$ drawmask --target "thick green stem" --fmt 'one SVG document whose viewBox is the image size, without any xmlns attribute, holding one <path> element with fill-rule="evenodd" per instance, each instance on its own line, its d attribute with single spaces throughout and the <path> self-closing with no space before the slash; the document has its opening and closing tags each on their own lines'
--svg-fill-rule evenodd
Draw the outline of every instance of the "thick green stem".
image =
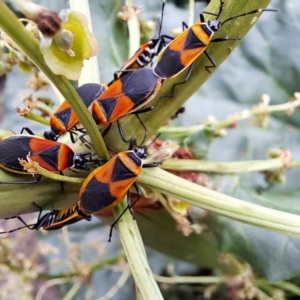
<svg viewBox="0 0 300 300">
<path fill-rule="evenodd" d="M 299 216 L 271 209 L 244 201 L 225 195 L 188 181 L 160 169 L 156 168 L 151 170 L 143 170 L 142 174 L 138 177 L 138 182 L 153 190 L 157 190 L 165 194 L 210 211 L 218 213 L 224 216 L 263 228 L 291 236 L 300 237 L 300 221 Z"/>
<path fill-rule="evenodd" d="M 174 159 L 169 159 L 165 161 L 161 166 L 161 168 L 170 170 L 191 171 L 222 173 L 226 174 L 231 173 L 252 172 L 256 171 L 260 171 L 275 170 L 283 168 L 291 168 L 300 167 L 300 161 L 291 161 L 287 163 L 282 159 L 278 158 L 276 159 L 258 160 L 250 161 L 228 162 L 218 162 L 190 159 L 192 160 Z"/>
<path fill-rule="evenodd" d="M 143 299 L 163 299 L 157 284 L 154 278 L 146 256 L 144 247 L 137 224 L 133 220 L 131 214 L 127 211 L 120 220 L 117 225 L 118 231 L 122 244 L 125 253 L 137 287 L 137 296 Z M 128 11 L 129 18 L 127 22 L 129 34 L 129 56 L 133 55 L 139 46 L 140 38 L 139 22 L 138 17 L 133 6 L 133 1 L 127 1 L 125 6 Z M 127 203 L 126 199 L 124 199 L 118 206 L 113 209 L 115 217 L 118 218 L 127 207 Z"/>
<path fill-rule="evenodd" d="M 39 183 L 35 184 L 17 184 L 17 182 L 31 181 L 34 179 L 30 174 L 26 175 L 22 175 L 9 172 L 0 169 L 0 183 L 9 182 L 16 182 L 16 184 L 0 184 L 1 195 L 0 200 L 0 218 L 5 218 L 36 211 L 36 207 L 31 203 L 34 201 L 41 207 L 44 209 L 59 209 L 74 205 L 78 200 L 78 191 L 81 185 L 77 183 L 69 183 L 64 186 L 64 190 L 62 190 L 62 182 L 53 180 L 43 177 Z"/>
<path fill-rule="evenodd" d="M 154 278 L 150 267 L 148 263 L 143 244 L 142 244 L 138 228 L 136 222 L 133 222 L 130 213 L 125 213 L 118 223 L 118 230 L 123 247 L 125 253 L 133 275 L 136 283 L 138 287 L 143 299 L 163 299 L 157 284 Z M 126 202 L 122 201 L 114 210 L 116 212 L 116 216 L 119 216 L 126 208 Z"/>
</svg>

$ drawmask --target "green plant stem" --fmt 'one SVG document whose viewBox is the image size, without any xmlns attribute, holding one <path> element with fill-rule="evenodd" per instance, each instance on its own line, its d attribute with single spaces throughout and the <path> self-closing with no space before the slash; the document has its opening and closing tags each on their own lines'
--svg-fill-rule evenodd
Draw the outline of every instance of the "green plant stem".
<svg viewBox="0 0 300 300">
<path fill-rule="evenodd" d="M 3 170 L 0 167 L 0 182 L 17 182 L 13 185 L 7 184 L 0 184 L 1 195 L 0 200 L 0 218 L 4 218 L 34 212 L 38 209 L 31 203 L 34 201 L 41 207 L 44 209 L 60 209 L 74 205 L 78 200 L 78 192 L 81 184 L 76 183 L 69 183 L 64 186 L 64 190 L 63 192 L 61 182 L 43 177 L 38 184 L 16 184 L 18 182 L 31 181 L 33 178 L 29 173 L 24 175 L 14 173 Z"/>
<path fill-rule="evenodd" d="M 38 122 L 44 125 L 50 126 L 50 124 L 49 120 L 48 120 L 43 117 L 31 112 L 27 113 L 29 114 L 24 115 L 24 118 Z"/>
<path fill-rule="evenodd" d="M 74 297 L 82 285 L 84 283 L 78 280 L 76 281 L 75 281 L 73 285 L 66 294 L 65 294 L 63 299 L 66 300 L 70 300 L 75 298 L 72 297 Z"/>
<path fill-rule="evenodd" d="M 52 279 L 54 280 L 50 280 L 44 283 L 38 291 L 37 296 L 36 294 L 35 300 L 42 300 L 44 294 L 47 289 L 56 285 L 60 285 L 65 284 L 70 282 L 70 280 L 68 279 Z"/>
<path fill-rule="evenodd" d="M 271 283 L 265 279 L 261 278 L 257 278 L 255 281 L 255 284 L 258 290 L 263 291 L 269 295 L 272 295 L 274 290 L 274 289 Z"/>
<path fill-rule="evenodd" d="M 157 190 L 163 193 L 191 204 L 236 220 L 266 229 L 291 236 L 300 237 L 300 221 L 299 216 L 271 209 L 244 201 L 225 195 L 188 181 L 167 172 L 158 168 L 150 170 L 144 169 L 137 182 L 153 190 Z"/>
<path fill-rule="evenodd" d="M 0 129 L 0 138 L 1 138 L 13 135 L 13 133 L 11 131 Z"/>
<path fill-rule="evenodd" d="M 257 116 L 260 115 L 265 116 L 271 113 L 292 110 L 300 106 L 300 99 L 296 99 L 296 100 L 277 105 L 258 105 L 253 108 L 249 110 L 244 110 L 240 112 L 235 113 L 229 116 L 225 120 L 213 122 L 209 121 L 205 121 L 201 124 L 187 127 L 175 127 L 163 126 L 158 130 L 160 133 L 173 134 L 176 136 L 188 136 L 194 133 L 208 129 L 212 129 L 217 131 L 223 128 L 229 128 L 238 122 L 238 121 L 248 119 L 253 116 Z"/>
<path fill-rule="evenodd" d="M 177 276 L 167 277 L 158 275 L 154 275 L 154 277 L 158 282 L 170 284 L 215 284 L 224 282 L 226 279 L 222 277 L 210 276 Z"/>
<path fill-rule="evenodd" d="M 40 110 L 41 111 L 45 112 L 49 115 L 52 115 L 53 113 L 53 112 L 52 108 L 48 106 L 48 105 L 43 102 L 38 100 L 35 104 L 34 102 L 34 106 L 35 108 Z"/>
<path fill-rule="evenodd" d="M 98 128 L 84 104 L 68 80 L 63 76 L 55 75 L 46 64 L 40 51 L 38 43 L 30 33 L 24 29 L 23 25 L 19 22 L 15 16 L 4 3 L 5 2 L 0 1 L 0 27 L 16 44 L 19 48 L 49 79 L 53 83 L 68 102 L 77 115 L 80 122 L 86 129 L 90 136 L 96 151 L 100 157 L 107 159 L 109 158 L 106 148 Z"/>
<path fill-rule="evenodd" d="M 51 179 L 63 182 L 73 183 L 78 184 L 82 184 L 84 180 L 84 178 L 68 177 L 70 176 L 61 175 L 54 173 L 51 172 L 41 167 L 38 167 L 37 174 L 44 176 Z"/>
<path fill-rule="evenodd" d="M 136 222 L 133 222 L 131 214 L 127 211 L 120 220 L 117 225 L 119 235 L 130 267 L 137 287 L 136 292 L 137 290 L 136 296 L 145 299 L 163 299 L 157 284 L 154 279 L 151 269 L 148 263 L 140 233 L 138 228 Z M 127 22 L 129 34 L 129 57 L 135 53 L 139 46 L 140 42 L 140 34 L 138 17 L 134 10 L 132 0 L 128 0 L 126 3 L 130 16 Z M 116 218 L 121 215 L 127 206 L 127 199 L 124 199 L 118 206 L 113 209 Z"/>
<path fill-rule="evenodd" d="M 141 242 L 140 235 L 137 226 L 136 222 L 132 222 L 132 217 L 129 213 L 125 213 L 117 224 L 118 230 L 123 247 L 125 253 L 130 267 L 136 283 L 141 294 L 143 299 L 163 299 L 161 294 L 148 263 L 143 245 Z M 114 210 L 114 211 L 118 217 L 126 208 L 126 202 L 122 201 Z"/>
<path fill-rule="evenodd" d="M 225 173 L 223 174 L 232 173 L 236 173 L 249 172 L 260 171 L 275 170 L 283 168 L 293 168 L 300 167 L 300 161 L 291 161 L 287 163 L 284 162 L 283 159 L 277 158 L 276 159 L 256 160 L 250 161 L 228 162 L 218 162 L 199 160 L 193 159 L 189 160 L 185 159 L 167 159 L 161 166 L 161 168 L 170 170 L 189 171 L 197 171 L 219 173 Z"/>
<path fill-rule="evenodd" d="M 295 295 L 300 296 L 300 290 L 299 286 L 296 285 L 292 283 L 284 281 L 280 281 L 273 283 L 273 285 L 279 288 L 287 291 Z"/>
</svg>

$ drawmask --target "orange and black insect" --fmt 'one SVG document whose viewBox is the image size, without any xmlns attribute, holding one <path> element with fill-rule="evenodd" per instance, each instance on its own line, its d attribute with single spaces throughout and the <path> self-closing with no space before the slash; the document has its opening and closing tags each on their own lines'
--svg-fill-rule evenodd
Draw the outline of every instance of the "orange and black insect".
<svg viewBox="0 0 300 300">
<path fill-rule="evenodd" d="M 203 52 L 212 64 L 205 67 L 209 73 L 211 68 L 216 68 L 216 64 L 209 54 L 207 53 L 206 49 L 210 42 L 221 42 L 231 40 L 239 40 L 239 38 L 234 38 L 224 37 L 213 39 L 212 38 L 215 32 L 219 30 L 224 24 L 231 20 L 244 16 L 265 11 L 277 11 L 273 9 L 259 9 L 255 10 L 231 17 L 223 21 L 218 20 L 224 8 L 225 0 L 220 0 L 220 6 L 219 11 L 217 14 L 209 12 L 203 12 L 200 16 L 200 23 L 195 24 L 190 27 L 184 22 L 182 24 L 183 32 L 167 45 L 160 53 L 157 59 L 157 63 L 154 67 L 154 73 L 162 79 L 169 79 L 176 76 L 190 66 L 189 70 L 184 81 L 176 84 L 173 87 L 173 92 L 176 85 L 185 83 L 189 78 L 195 61 Z M 205 23 L 204 14 L 216 16 L 215 20 L 209 20 Z"/>
<path fill-rule="evenodd" d="M 147 150 L 155 140 L 154 140 L 148 147 L 142 146 L 137 147 L 133 150 L 124 151 L 119 153 L 113 157 L 105 164 L 93 170 L 85 180 L 82 185 L 79 192 L 79 200 L 78 205 L 80 209 L 86 213 L 92 214 L 109 210 L 116 206 L 125 196 L 127 193 L 127 198 L 128 204 L 127 209 L 130 209 L 141 196 L 140 190 L 135 182 L 140 173 L 143 168 L 157 167 L 159 163 L 143 164 L 142 158 L 146 158 Z M 136 200 L 131 204 L 129 189 L 133 184 L 138 196 Z M 112 234 L 112 229 L 121 217 L 125 211 L 124 211 L 112 225 L 109 237 L 109 242 Z M 135 140 L 131 138 L 130 145 L 131 149 L 135 143 Z"/>
<path fill-rule="evenodd" d="M 75 127 L 75 126 L 79 121 L 77 116 L 67 101 L 64 101 L 56 111 L 50 118 L 50 123 L 51 131 L 44 132 L 44 137 L 47 139 L 56 141 L 59 136 L 65 132 L 70 131 L 71 135 L 72 143 L 74 140 L 71 129 Z M 106 87 L 105 85 L 96 84 L 92 83 L 87 83 L 89 84 L 85 84 L 78 88 L 76 90 L 78 94 L 81 98 L 84 103 L 87 107 L 100 95 L 105 91 Z"/>
<path fill-rule="evenodd" d="M 152 62 L 154 57 L 159 53 L 166 44 L 166 40 L 173 40 L 174 38 L 168 35 L 162 35 L 161 33 L 165 3 L 165 0 L 164 0 L 162 4 L 161 16 L 160 21 L 158 36 L 153 37 L 151 40 L 146 43 L 142 44 L 132 57 L 128 59 L 119 71 L 115 72 L 115 79 L 118 79 L 125 74 L 124 70 L 130 70 L 142 68 L 148 65 Z"/>
<path fill-rule="evenodd" d="M 74 206 L 67 208 L 59 210 L 52 210 L 54 211 L 48 213 L 41 217 L 42 208 L 40 208 L 40 211 L 37 223 L 31 228 L 29 229 L 34 230 L 38 230 L 42 227 L 45 230 L 54 230 L 59 229 L 67 225 L 70 225 L 75 223 L 81 220 L 85 220 L 90 221 L 91 219 L 91 215 L 86 213 L 83 211 L 79 209 L 78 205 L 74 205 Z"/>
<path fill-rule="evenodd" d="M 143 164 L 142 158 L 146 158 L 148 148 L 152 145 L 155 140 L 148 146 L 141 146 L 137 147 L 133 150 L 124 151 L 117 154 L 102 166 L 97 168 L 88 175 L 81 187 L 79 193 L 79 200 L 76 206 L 60 210 L 55 210 L 41 217 L 42 209 L 34 203 L 40 210 L 38 220 L 36 224 L 28 225 L 24 222 L 20 216 L 16 216 L 25 226 L 7 232 L 12 232 L 20 229 L 26 227 L 32 230 L 42 228 L 48 230 L 58 229 L 66 225 L 69 225 L 84 219 L 89 221 L 91 218 L 91 214 L 105 211 L 113 208 L 127 195 L 128 206 L 118 218 L 111 226 L 109 237 L 109 241 L 111 240 L 112 230 L 127 209 L 131 208 L 141 196 L 140 190 L 135 182 L 142 169 L 142 168 L 157 167 L 159 163 Z M 131 204 L 129 189 L 133 185 L 139 197 Z M 136 144 L 134 139 L 130 140 L 130 149 Z"/>
<path fill-rule="evenodd" d="M 61 172 L 73 168 L 86 170 L 90 170 L 85 164 L 89 162 L 99 161 L 97 160 L 92 160 L 93 154 L 88 152 L 82 153 L 76 153 L 67 145 L 55 141 L 47 140 L 37 136 L 25 135 L 12 135 L 4 138 L 0 140 L 0 167 L 11 172 L 23 174 L 29 174 L 28 172 L 23 170 L 23 168 L 19 162 L 19 158 L 26 160 L 27 156 L 30 155 L 30 159 L 35 162 L 39 163 L 40 166 L 51 172 Z M 0 182 L 0 184 L 24 184 L 35 183 L 38 181 L 34 180 L 33 181 L 15 182 Z"/>
<path fill-rule="evenodd" d="M 90 221 L 91 219 L 91 215 L 79 209 L 78 204 L 71 207 L 59 210 L 54 210 L 41 216 L 43 209 L 34 202 L 33 204 L 39 209 L 39 213 L 38 218 L 36 223 L 28 225 L 20 216 L 12 217 L 12 218 L 16 218 L 20 220 L 24 225 L 24 226 L 5 232 L 0 232 L 0 234 L 13 232 L 19 230 L 23 228 L 27 228 L 31 230 L 39 230 L 41 227 L 45 230 L 54 230 L 59 229 L 67 225 L 73 224 L 81 220 L 85 220 Z"/>
<path fill-rule="evenodd" d="M 118 128 L 123 141 L 128 142 L 130 141 L 126 139 L 118 119 L 123 116 L 129 114 L 134 114 L 138 119 L 145 130 L 144 138 L 141 144 L 145 141 L 147 134 L 147 129 L 139 117 L 139 114 L 153 109 L 153 107 L 140 110 L 139 109 L 154 98 L 162 85 L 163 80 L 155 75 L 152 68 L 147 67 L 139 69 L 122 71 L 127 73 L 112 83 L 105 92 L 104 92 L 91 104 L 89 108 L 96 123 L 99 126 L 110 124 L 102 133 L 104 136 L 108 131 L 112 121 L 117 120 Z M 165 95 L 159 98 L 170 97 L 170 95 Z"/>
</svg>

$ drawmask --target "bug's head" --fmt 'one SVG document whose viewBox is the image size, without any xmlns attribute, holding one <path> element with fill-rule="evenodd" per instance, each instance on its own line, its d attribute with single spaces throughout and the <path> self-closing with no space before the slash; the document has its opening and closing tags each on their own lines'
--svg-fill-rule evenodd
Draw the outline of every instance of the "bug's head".
<svg viewBox="0 0 300 300">
<path fill-rule="evenodd" d="M 208 22 L 208 25 L 211 30 L 215 32 L 219 30 L 222 25 L 221 21 L 217 19 L 213 20 L 209 20 Z"/>
<path fill-rule="evenodd" d="M 89 165 L 85 165 L 88 163 L 92 163 L 97 162 L 99 161 L 96 159 L 95 160 L 91 157 L 96 154 L 92 154 L 89 152 L 83 152 L 85 153 L 81 153 L 75 154 L 75 155 L 73 159 L 74 168 L 80 169 L 83 170 L 90 170 L 90 169 Z"/>
<path fill-rule="evenodd" d="M 145 159 L 147 156 L 147 152 L 148 150 L 154 143 L 158 138 L 161 135 L 159 134 L 146 146 L 137 146 L 135 147 L 134 151 L 137 156 L 141 159 Z M 132 138 L 131 142 L 132 146 L 135 142 L 135 146 L 136 144 L 135 139 Z"/>
<path fill-rule="evenodd" d="M 137 156 L 141 159 L 145 159 L 147 156 L 147 149 L 149 149 L 145 146 L 139 146 L 135 148 L 134 151 Z"/>
</svg>

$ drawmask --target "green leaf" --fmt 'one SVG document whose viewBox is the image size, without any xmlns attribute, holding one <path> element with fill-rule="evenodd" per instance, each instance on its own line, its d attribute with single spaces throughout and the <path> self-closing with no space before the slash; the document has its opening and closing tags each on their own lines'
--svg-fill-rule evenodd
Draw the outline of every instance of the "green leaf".
<svg viewBox="0 0 300 300">
<path fill-rule="evenodd" d="M 187 261 L 204 267 L 215 268 L 218 264 L 217 260 L 218 256 L 218 252 L 215 239 L 211 238 L 210 234 L 205 232 L 199 235 L 194 233 L 187 237 L 183 236 L 183 234 L 176 229 L 176 223 L 165 210 L 161 211 L 137 213 L 137 221 L 144 241 L 146 245 L 158 251 L 181 260 Z"/>
</svg>

